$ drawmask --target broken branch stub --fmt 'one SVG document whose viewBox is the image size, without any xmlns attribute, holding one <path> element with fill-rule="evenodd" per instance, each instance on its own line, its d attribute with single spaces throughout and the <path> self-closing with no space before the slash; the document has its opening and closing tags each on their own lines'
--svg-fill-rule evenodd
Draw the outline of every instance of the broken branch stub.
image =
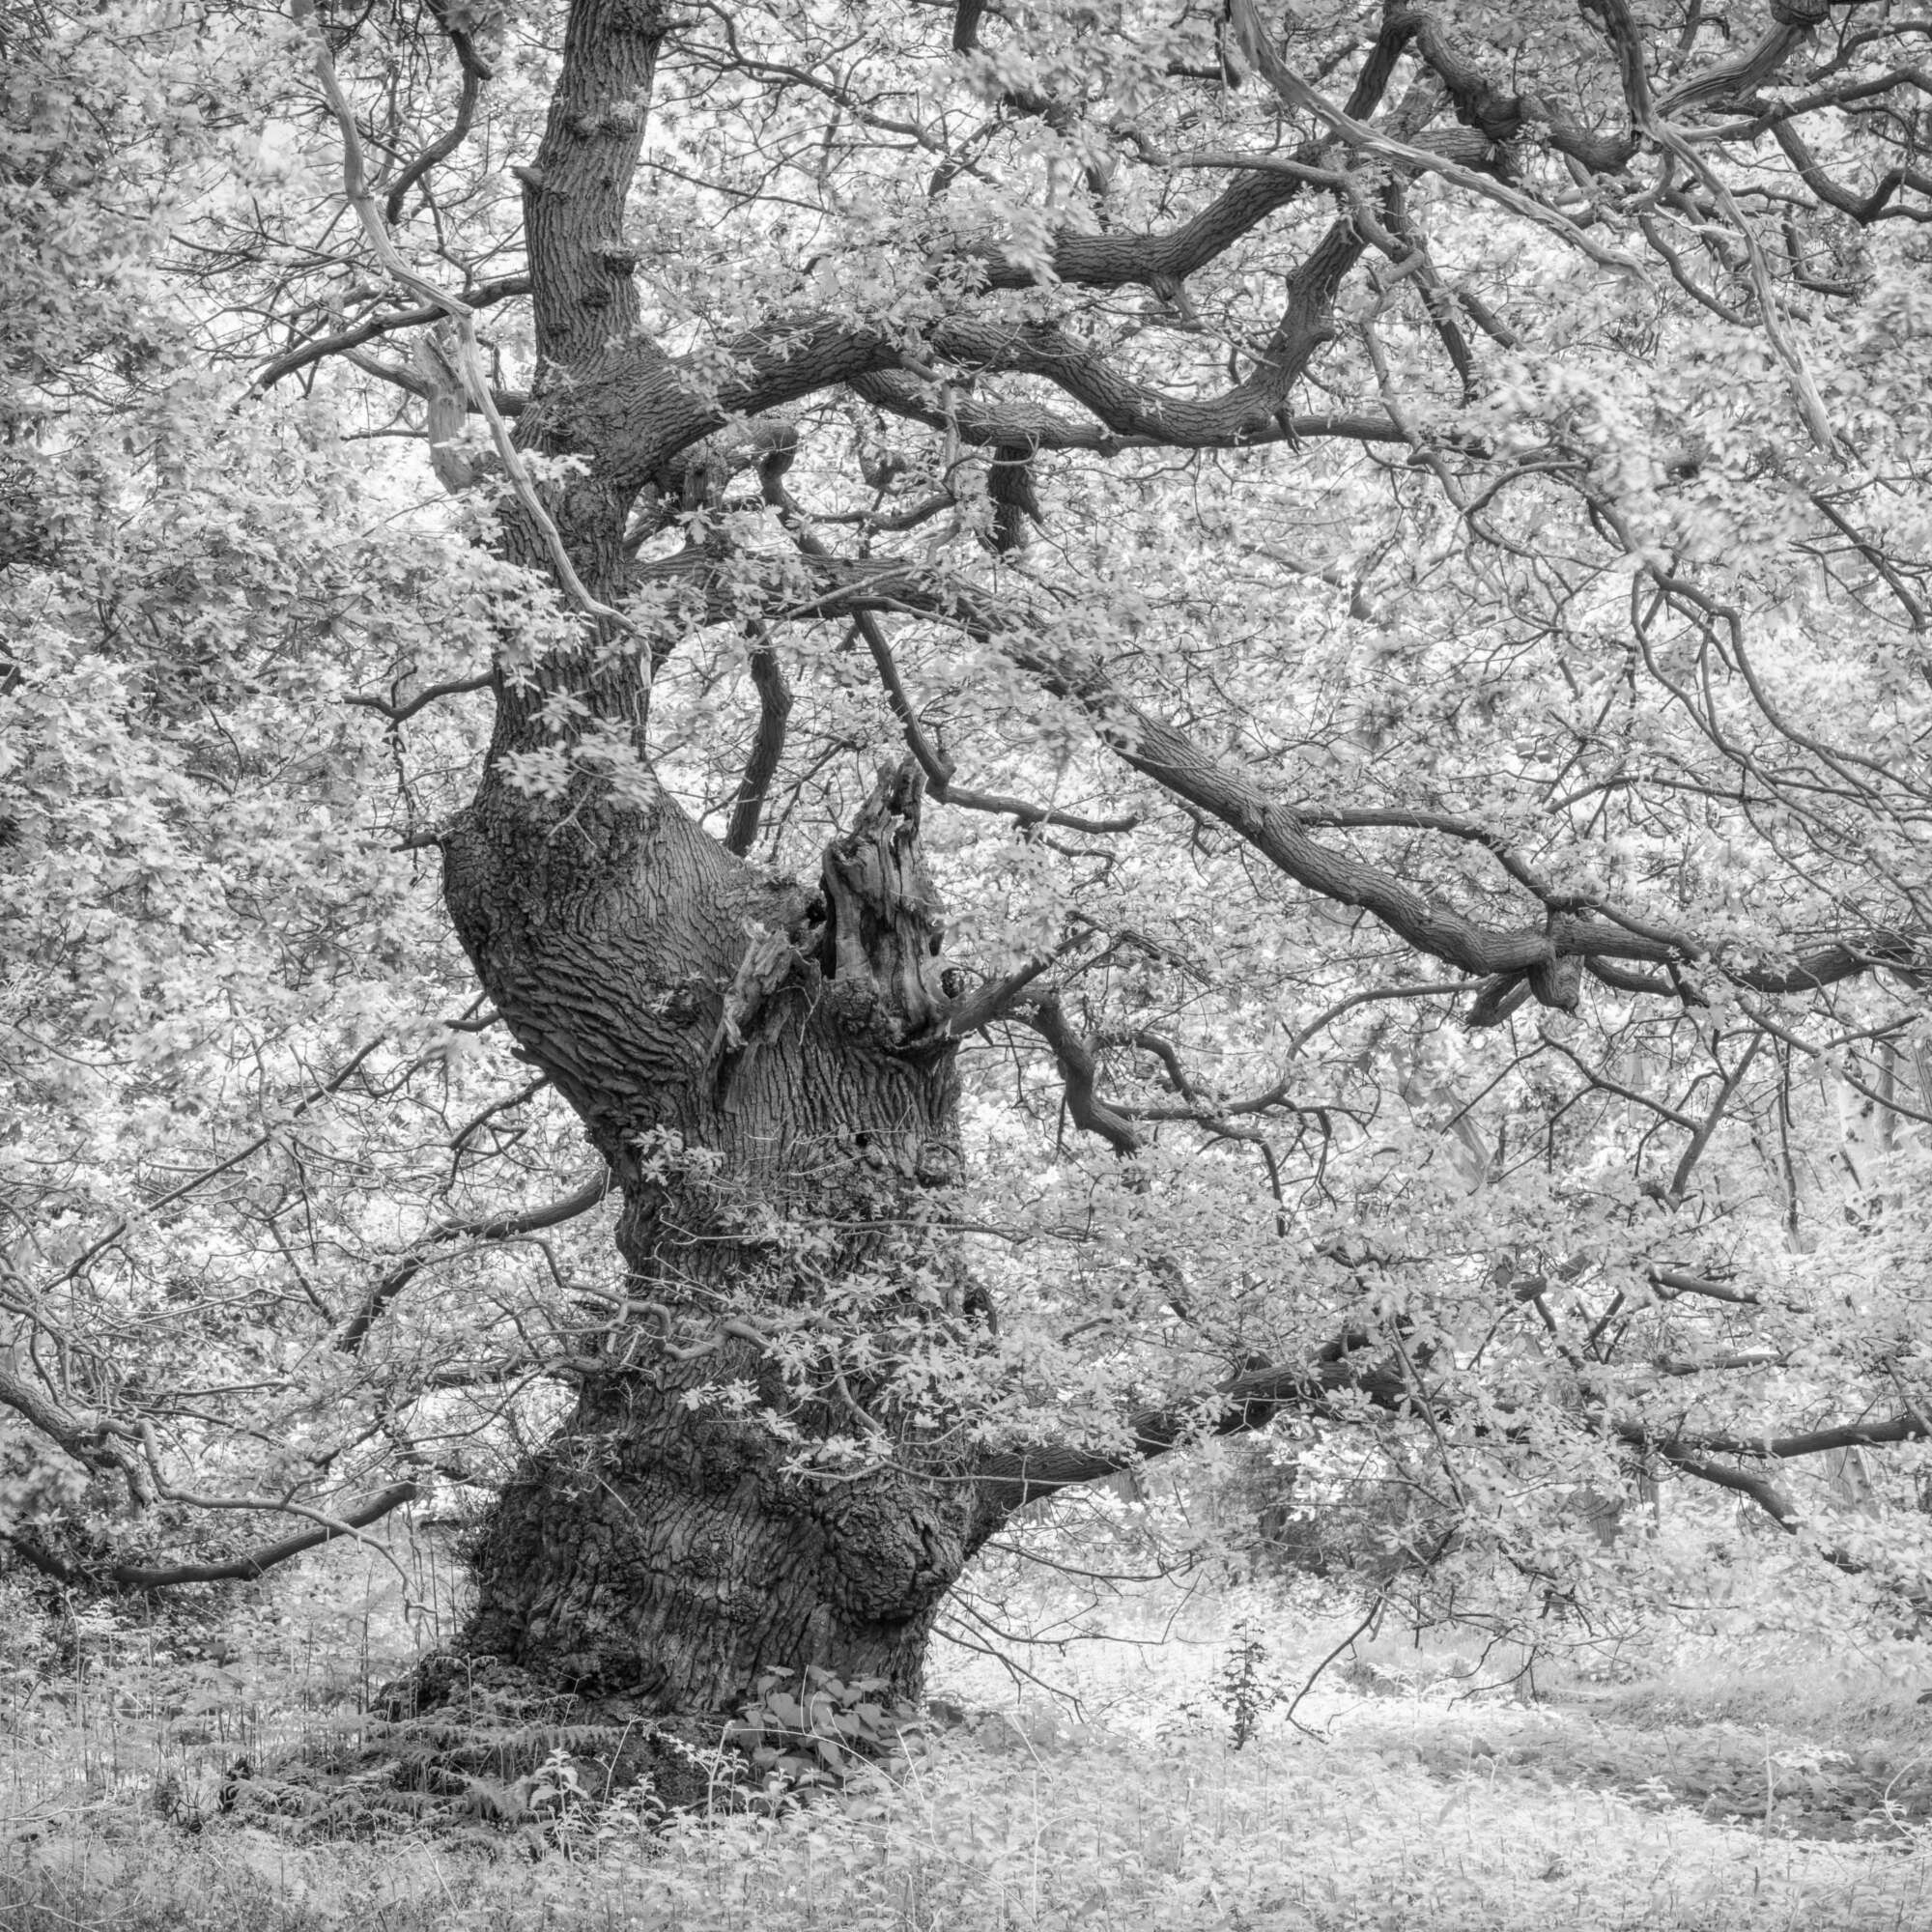
<svg viewBox="0 0 1932 1932">
<path fill-rule="evenodd" d="M 836 1012 L 853 1030 L 866 1031 L 888 1049 L 904 1048 L 938 1031 L 950 1007 L 938 962 L 944 932 L 941 902 L 925 867 L 920 842 L 920 819 L 924 779 L 911 758 L 885 769 L 850 829 L 829 844 L 823 859 L 823 888 L 829 918 L 830 998 Z"/>
</svg>

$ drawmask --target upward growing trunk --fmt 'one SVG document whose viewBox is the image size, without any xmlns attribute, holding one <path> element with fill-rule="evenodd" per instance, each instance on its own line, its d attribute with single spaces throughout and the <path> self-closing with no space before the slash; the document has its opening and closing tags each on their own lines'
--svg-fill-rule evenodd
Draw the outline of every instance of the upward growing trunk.
<svg viewBox="0 0 1932 1932">
<path fill-rule="evenodd" d="M 947 1315 L 948 1257 L 929 1204 L 958 1166 L 954 1052 L 944 1032 L 936 903 L 919 855 L 919 790 L 906 774 L 889 779 L 805 885 L 762 876 L 703 834 L 651 780 L 643 740 L 652 653 L 675 647 L 677 620 L 659 610 L 649 640 L 588 625 L 580 642 L 498 680 L 496 739 L 477 797 L 445 840 L 445 897 L 457 929 L 510 1033 L 580 1114 L 622 1191 L 620 1284 L 631 1304 L 576 1352 L 589 1360 L 573 1415 L 506 1492 L 480 1545 L 472 1644 L 562 1688 L 626 1690 L 662 1710 L 715 1710 L 743 1692 L 763 1666 L 818 1664 L 915 1690 L 933 1612 L 990 1521 L 983 1492 L 892 1406 L 893 1352 Z M 667 467 L 724 415 L 641 331 L 626 208 L 668 14 L 655 0 L 573 0 L 544 142 L 522 177 L 540 369 L 519 440 L 578 461 L 546 489 L 545 507 L 592 598 L 621 610 L 636 591 L 625 520 L 646 482 L 676 492 Z M 514 502 L 503 513 L 507 553 L 540 571 L 554 566 L 550 533 Z M 794 394 L 831 379 L 803 353 L 779 358 Z"/>
<path fill-rule="evenodd" d="M 445 889 L 459 931 L 507 1025 L 582 1115 L 624 1194 L 618 1238 L 632 1305 L 600 1338 L 571 1420 L 508 1489 L 481 1543 L 472 1644 L 563 1688 L 624 1690 L 662 1710 L 715 1710 L 741 1695 L 762 1667 L 817 1664 L 916 1692 L 932 1615 L 984 1529 L 973 1483 L 923 1455 L 880 1390 L 838 1358 L 858 1333 L 944 1317 L 948 1262 L 928 1204 L 958 1164 L 953 1048 L 923 1043 L 939 1006 L 936 910 L 918 853 L 918 788 L 905 774 L 888 775 L 849 833 L 834 841 L 815 888 L 761 877 L 702 834 L 669 798 L 627 803 L 584 780 L 566 797 L 535 803 L 493 778 L 447 845 Z M 845 1468 L 803 1468 L 826 1436 L 858 1437 L 866 1456 Z M 805 1371 L 780 1374 L 774 1343 Z"/>
</svg>

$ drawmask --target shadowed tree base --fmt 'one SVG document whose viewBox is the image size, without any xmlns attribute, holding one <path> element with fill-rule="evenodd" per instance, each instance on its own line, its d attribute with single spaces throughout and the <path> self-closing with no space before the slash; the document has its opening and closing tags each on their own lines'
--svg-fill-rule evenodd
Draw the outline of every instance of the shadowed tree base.
<svg viewBox="0 0 1932 1932">
<path fill-rule="evenodd" d="M 762 1670 L 822 1668 L 842 1679 L 881 1678 L 896 1697 L 920 1696 L 926 1641 L 938 1607 L 985 1532 L 972 1484 L 932 1482 L 893 1467 L 843 1482 L 784 1473 L 784 1447 L 754 1423 L 693 1418 L 652 1388 L 631 1387 L 591 1408 L 502 1497 L 476 1553 L 480 1605 L 465 1647 L 516 1662 L 557 1690 L 624 1693 L 657 1714 L 732 1709 Z M 600 1445 L 595 1464 L 585 1459 L 586 1440 Z"/>
<path fill-rule="evenodd" d="M 321 1840 L 398 1830 L 492 1828 L 528 1831 L 538 1846 L 561 1826 L 586 1821 L 616 1799 L 647 1818 L 653 1812 L 743 1810 L 768 1802 L 748 1759 L 725 1745 L 724 1719 L 655 1717 L 631 1699 L 556 1693 L 518 1667 L 497 1660 L 440 1650 L 376 1694 L 367 1722 L 356 1735 L 320 1755 L 308 1745 L 283 1761 L 237 1761 L 219 1798 L 222 1813 Z"/>
</svg>

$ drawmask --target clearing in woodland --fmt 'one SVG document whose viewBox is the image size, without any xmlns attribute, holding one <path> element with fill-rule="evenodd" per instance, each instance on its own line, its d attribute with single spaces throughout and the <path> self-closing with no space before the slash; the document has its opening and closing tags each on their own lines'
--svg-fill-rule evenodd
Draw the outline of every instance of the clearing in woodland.
<svg viewBox="0 0 1932 1932">
<path fill-rule="evenodd" d="M 944 1645 L 926 1727 L 891 1770 L 745 1807 L 732 1770 L 719 1770 L 715 1803 L 668 1816 L 642 1793 L 600 1790 L 592 1766 L 539 1736 L 520 1759 L 509 1739 L 412 1814 L 395 1789 L 393 1749 L 358 1761 L 369 1686 L 409 1660 L 393 1584 L 377 1565 L 351 1578 L 287 1582 L 238 1618 L 195 1632 L 97 1627 L 69 1633 L 66 1663 L 14 1672 L 6 1717 L 0 1910 L 9 1932 L 792 1932 L 820 1926 L 923 1932 L 1115 1928 L 1430 1932 L 1918 1932 L 1932 1917 L 1932 1662 L 1915 1642 L 1849 1644 L 1777 1631 L 1776 1579 L 1757 1578 L 1697 1635 L 1680 1630 L 1531 1662 L 1517 1645 L 1362 1632 L 1362 1605 L 1313 1586 L 1133 1587 L 1106 1605 L 1029 1588 L 1006 1593 L 1002 1615 L 1048 1639 L 1006 1654 Z M 298 1766 L 321 1759 L 381 1769 L 301 1784 Z"/>
</svg>

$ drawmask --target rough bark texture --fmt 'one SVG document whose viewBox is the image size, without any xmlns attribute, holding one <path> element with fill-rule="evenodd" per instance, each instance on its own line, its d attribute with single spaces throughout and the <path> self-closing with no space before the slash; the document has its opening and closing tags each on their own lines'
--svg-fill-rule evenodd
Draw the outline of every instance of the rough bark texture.
<svg viewBox="0 0 1932 1932">
<path fill-rule="evenodd" d="M 570 797 L 537 802 L 493 781 L 446 847 L 446 896 L 465 943 L 510 1030 L 578 1109 L 624 1194 L 619 1238 L 633 1306 L 601 1338 L 609 1374 L 586 1377 L 573 1419 L 509 1491 L 480 1545 L 474 1645 L 565 1688 L 627 1690 L 664 1710 L 717 1708 L 742 1692 L 762 1666 L 816 1663 L 915 1691 L 930 1617 L 974 1543 L 973 1489 L 904 1462 L 857 1478 L 786 1473 L 790 1449 L 755 1409 L 781 1412 L 808 1436 L 890 1429 L 828 1364 L 824 1389 L 786 1388 L 772 1370 L 760 1324 L 812 1342 L 838 1304 L 856 1326 L 936 1262 L 925 1202 L 956 1169 L 955 1085 L 950 1046 L 917 1047 L 939 1000 L 935 900 L 918 855 L 918 786 L 903 772 L 889 774 L 848 833 L 833 842 L 818 891 L 760 876 L 703 835 L 669 799 L 628 804 L 586 781 Z M 702 1392 L 733 1381 L 756 1392 L 753 1414 L 732 1414 Z M 785 1236 L 809 1219 L 821 1237 L 808 1259 Z"/>
</svg>

